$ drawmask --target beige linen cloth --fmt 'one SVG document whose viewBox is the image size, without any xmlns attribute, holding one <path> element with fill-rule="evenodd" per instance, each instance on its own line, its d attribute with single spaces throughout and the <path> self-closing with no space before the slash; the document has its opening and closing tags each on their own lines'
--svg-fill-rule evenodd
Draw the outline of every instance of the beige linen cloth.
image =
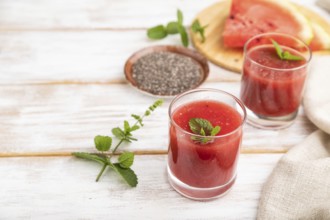
<svg viewBox="0 0 330 220">
<path fill-rule="evenodd" d="M 330 11 L 330 0 L 320 0 L 316 1 L 316 4 L 321 7 L 328 11 L 329 13 Z"/>
<path fill-rule="evenodd" d="M 330 219 L 330 56 L 313 57 L 309 78 L 306 80 L 306 87 L 303 100 L 304 110 L 307 116 L 319 129 L 308 137 L 301 143 L 289 150 L 281 159 L 264 185 L 261 196 L 258 209 L 257 219 L 262 220 L 266 220 L 305 219 L 313 219 L 317 220 Z"/>
</svg>

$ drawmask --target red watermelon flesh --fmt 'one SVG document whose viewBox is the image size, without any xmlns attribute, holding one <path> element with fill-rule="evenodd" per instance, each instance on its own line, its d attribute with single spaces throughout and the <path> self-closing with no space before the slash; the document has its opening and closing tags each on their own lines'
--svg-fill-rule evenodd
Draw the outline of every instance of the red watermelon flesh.
<svg viewBox="0 0 330 220">
<path fill-rule="evenodd" d="M 327 49 L 328 48 L 324 48 L 324 46 L 321 41 L 317 35 L 316 34 L 309 46 L 312 51 L 315 51 Z"/>
<path fill-rule="evenodd" d="M 301 17 L 297 19 L 291 7 L 287 8 L 287 4 L 283 4 L 283 0 L 232 0 L 232 2 L 230 14 L 226 21 L 223 36 L 223 42 L 226 47 L 243 47 L 245 42 L 250 38 L 258 34 L 269 32 L 277 32 L 289 34 L 299 37 L 309 41 L 313 37 L 311 30 L 308 34 L 302 25 Z"/>
</svg>

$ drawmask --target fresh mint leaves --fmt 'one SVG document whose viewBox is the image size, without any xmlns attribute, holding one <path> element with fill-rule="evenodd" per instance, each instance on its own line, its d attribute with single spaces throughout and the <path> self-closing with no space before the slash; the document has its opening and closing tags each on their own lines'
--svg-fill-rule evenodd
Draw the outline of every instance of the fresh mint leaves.
<svg viewBox="0 0 330 220">
<path fill-rule="evenodd" d="M 303 57 L 299 56 L 293 55 L 289 52 L 288 51 L 284 51 L 283 54 L 282 59 L 285 60 L 298 61 L 303 60 Z"/>
<path fill-rule="evenodd" d="M 183 15 L 181 10 L 179 8 L 177 11 L 177 21 L 179 25 L 183 25 Z"/>
<path fill-rule="evenodd" d="M 136 175 L 132 169 L 128 168 L 122 168 L 119 163 L 115 163 L 114 165 L 113 163 L 113 168 L 117 173 L 123 177 L 123 178 L 127 183 L 129 185 L 132 187 L 136 187 L 138 183 L 138 180 Z"/>
<path fill-rule="evenodd" d="M 170 21 L 166 26 L 162 25 L 158 25 L 147 30 L 147 36 L 151 39 L 162 39 L 166 37 L 167 35 L 180 34 L 182 44 L 186 47 L 190 46 L 189 45 L 189 39 L 188 34 L 184 26 L 183 25 L 183 15 L 182 11 L 178 9 L 177 12 L 177 20 L 175 21 Z M 205 37 L 204 32 L 206 26 L 201 26 L 201 25 L 197 19 L 193 24 L 191 28 L 194 33 L 198 33 L 201 35 L 202 41 L 203 42 L 205 41 Z"/>
<path fill-rule="evenodd" d="M 167 35 L 167 31 L 163 25 L 160 25 L 153 27 L 147 30 L 147 36 L 151 39 L 162 39 L 166 37 Z"/>
<path fill-rule="evenodd" d="M 94 140 L 95 146 L 98 151 L 108 151 L 110 149 L 112 142 L 112 138 L 107 136 L 101 136 L 99 135 L 94 138 Z"/>
<path fill-rule="evenodd" d="M 179 33 L 178 27 L 178 23 L 173 21 L 171 22 L 169 22 L 166 27 L 167 34 L 175 34 Z"/>
<path fill-rule="evenodd" d="M 191 27 L 191 30 L 195 33 L 199 33 L 201 38 L 201 42 L 204 43 L 205 41 L 205 33 L 204 35 L 205 30 L 207 27 L 207 25 L 203 26 L 200 23 L 198 19 L 194 21 Z"/>
<path fill-rule="evenodd" d="M 76 157 L 97 162 L 103 165 L 103 164 L 107 163 L 107 161 L 103 155 L 89 153 L 83 152 L 75 152 L 71 154 L 75 156 L 76 156 Z"/>
<path fill-rule="evenodd" d="M 127 168 L 131 167 L 134 161 L 134 154 L 131 152 L 125 152 L 121 154 L 118 159 L 119 165 L 123 168 Z"/>
<path fill-rule="evenodd" d="M 212 124 L 207 120 L 200 118 L 191 118 L 189 121 L 189 125 L 192 132 L 196 134 L 200 134 L 200 131 L 203 130 L 208 132 L 209 134 L 213 128 Z"/>
<path fill-rule="evenodd" d="M 179 25 L 178 26 L 178 30 L 180 34 L 181 37 L 181 41 L 184 46 L 187 47 L 189 46 L 189 42 L 188 35 L 185 28 L 183 27 L 185 26 Z"/>
<path fill-rule="evenodd" d="M 100 153 L 74 152 L 71 154 L 75 157 L 100 163 L 103 166 L 96 179 L 97 182 L 108 167 L 117 173 L 132 187 L 136 187 L 138 180 L 136 175 L 132 169 L 130 168 L 133 164 L 134 160 L 134 153 L 130 152 L 124 152 L 120 154 L 118 158 L 116 164 L 111 161 L 112 157 L 116 152 L 119 146 L 124 142 L 128 142 L 137 141 L 137 139 L 133 137 L 132 132 L 137 130 L 144 126 L 143 121 L 144 117 L 148 116 L 158 107 L 164 102 L 161 100 L 157 100 L 154 104 L 149 107 L 142 116 L 131 114 L 132 118 L 135 119 L 135 123 L 131 126 L 128 121 L 125 120 L 123 124 L 123 128 L 117 127 L 112 129 L 112 133 L 119 141 L 116 145 L 110 153 L 112 143 L 112 138 L 108 136 L 104 136 L 98 135 L 94 138 L 95 147 Z M 109 152 L 110 154 L 106 154 L 105 152 Z"/>
<path fill-rule="evenodd" d="M 177 12 L 177 21 L 170 21 L 166 26 L 162 25 L 158 25 L 147 30 L 147 36 L 151 39 L 161 39 L 165 38 L 168 34 L 180 34 L 182 44 L 186 47 L 188 47 L 189 43 L 188 35 L 184 26 L 183 25 L 183 16 L 182 11 L 178 9 Z"/>
<path fill-rule="evenodd" d="M 304 59 L 303 57 L 294 55 L 292 54 L 288 51 L 283 51 L 279 44 L 274 40 L 272 38 L 271 41 L 275 48 L 276 52 L 278 56 L 281 60 L 295 61 L 299 61 Z"/>
<path fill-rule="evenodd" d="M 193 133 L 204 137 L 193 136 L 190 138 L 194 141 L 202 144 L 206 144 L 212 142 L 213 139 L 206 136 L 213 136 L 217 135 L 220 131 L 221 130 L 220 126 L 217 126 L 213 127 L 213 126 L 208 120 L 200 118 L 191 118 L 189 121 L 189 126 L 190 128 Z"/>
</svg>

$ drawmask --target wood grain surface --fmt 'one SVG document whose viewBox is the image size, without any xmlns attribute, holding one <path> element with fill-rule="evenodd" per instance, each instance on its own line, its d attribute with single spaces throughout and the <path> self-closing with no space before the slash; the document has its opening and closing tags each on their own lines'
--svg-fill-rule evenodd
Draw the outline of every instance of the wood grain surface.
<svg viewBox="0 0 330 220">
<path fill-rule="evenodd" d="M 20 153 L 25 152 L 67 152 L 84 150 L 93 151 L 93 139 L 95 135 L 109 135 L 112 128 L 118 126 L 125 120 L 130 120 L 131 113 L 142 114 L 149 105 L 157 99 L 143 94 L 126 84 L 101 85 L 22 85 L 4 86 L 0 87 L 0 96 L 2 100 L 0 104 L 0 129 L 2 137 L 0 141 L 0 152 Z M 286 150 L 303 140 L 306 136 L 316 129 L 306 117 L 301 108 L 297 119 L 293 125 L 287 129 L 274 131 L 258 129 L 248 125 L 244 126 L 244 133 L 243 148 L 262 151 L 277 150 Z M 133 143 L 122 149 L 135 151 L 158 150 L 167 151 L 168 121 L 167 109 L 171 99 L 166 99 L 164 105 L 146 119 L 144 128 L 136 132 L 136 136 L 140 141 Z M 239 92 L 239 83 L 233 82 L 212 83 L 206 83 L 201 87 L 222 89 L 238 96 Z M 124 98 L 117 98 L 121 94 Z"/>
<path fill-rule="evenodd" d="M 94 151 L 93 136 L 100 134 L 110 134 L 111 128 L 120 125 L 124 119 L 130 119 L 130 113 L 142 113 L 156 98 L 142 94 L 129 85 L 125 79 L 123 69 L 126 61 L 134 52 L 147 46 L 162 45 L 180 45 L 179 36 L 171 36 L 159 41 L 148 40 L 146 36 L 146 28 L 176 19 L 176 11 L 179 7 L 184 12 L 184 23 L 187 27 L 201 10 L 219 1 L 216 0 L 169 0 L 165 1 L 143 0 L 108 1 L 104 0 L 16 0 L 1 0 L 0 5 L 0 138 L 0 219 L 130 219 L 152 219 L 156 216 L 161 219 L 255 219 L 262 186 L 282 155 L 293 146 L 301 141 L 317 128 L 306 117 L 301 107 L 296 122 L 287 129 L 276 131 L 266 131 L 254 128 L 248 125 L 244 126 L 244 137 L 239 164 L 238 179 L 231 192 L 224 198 L 208 202 L 195 202 L 182 197 L 173 190 L 168 183 L 165 169 L 168 138 L 168 122 L 167 109 L 171 99 L 166 99 L 164 105 L 145 121 L 145 127 L 136 133 L 139 142 L 124 146 L 122 150 L 134 151 L 137 155 L 133 167 L 139 178 L 138 188 L 130 189 L 115 175 L 109 172 L 96 184 L 94 180 L 99 169 L 98 165 L 71 157 L 71 151 Z M 221 89 L 239 95 L 240 75 L 210 63 L 210 75 L 202 87 Z M 313 0 L 298 1 L 329 20 L 329 15 L 315 6 Z"/>
<path fill-rule="evenodd" d="M 59 32 L 37 31 L 22 31 L 24 32 L 10 31 L 0 32 L 0 85 L 15 84 L 91 84 L 95 83 L 102 84 L 121 84 L 126 83 L 124 75 L 124 65 L 127 59 L 136 51 L 146 47 L 158 45 L 176 45 L 180 44 L 180 38 L 177 36 L 172 36 L 160 41 L 152 41 L 146 38 L 146 30 L 108 31 L 67 31 Z M 231 73 L 210 63 L 210 70 L 209 81 L 239 81 L 241 77 Z"/>
<path fill-rule="evenodd" d="M 238 167 L 238 177 L 236 183 L 229 194 L 224 198 L 206 202 L 196 202 L 182 197 L 171 188 L 167 180 L 166 169 L 166 156 L 137 156 L 133 167 L 139 178 L 139 185 L 133 189 L 126 186 L 118 176 L 109 171 L 96 184 L 95 179 L 100 165 L 73 158 L 68 157 L 14 158 L 0 159 L 0 174 L 8 173 L 1 181 L 0 194 L 0 213 L 2 219 L 130 219 L 154 219 L 156 215 L 158 219 L 254 219 L 256 215 L 257 205 L 260 196 L 261 186 L 268 176 L 271 169 L 275 166 L 281 155 L 257 154 L 241 155 Z"/>
</svg>

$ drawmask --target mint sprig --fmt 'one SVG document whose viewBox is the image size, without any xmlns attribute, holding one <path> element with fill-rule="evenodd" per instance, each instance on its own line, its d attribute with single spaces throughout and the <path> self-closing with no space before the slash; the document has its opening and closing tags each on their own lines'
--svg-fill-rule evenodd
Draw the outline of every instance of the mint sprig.
<svg viewBox="0 0 330 220">
<path fill-rule="evenodd" d="M 183 15 L 182 11 L 178 9 L 177 12 L 177 20 L 168 22 L 166 26 L 164 25 L 158 25 L 148 29 L 147 32 L 147 36 L 151 39 L 156 39 L 156 40 L 165 38 L 167 35 L 180 34 L 182 44 L 186 47 L 190 46 L 189 45 L 189 39 L 188 34 L 184 26 L 183 25 Z M 192 32 L 197 33 L 199 33 L 201 37 L 201 42 L 204 43 L 206 38 L 204 33 L 207 26 L 208 25 L 202 26 L 198 20 L 199 19 L 195 20 L 191 27 Z"/>
<path fill-rule="evenodd" d="M 73 152 L 72 155 L 79 158 L 96 162 L 101 164 L 102 168 L 97 176 L 96 181 L 98 181 L 108 167 L 110 168 L 118 174 L 132 187 L 136 187 L 138 183 L 138 179 L 134 171 L 130 168 L 133 164 L 134 160 L 134 153 L 130 152 L 124 152 L 120 154 L 116 162 L 112 162 L 112 157 L 116 152 L 118 148 L 122 143 L 127 142 L 137 141 L 137 139 L 133 137 L 132 132 L 137 130 L 144 126 L 143 119 L 148 116 L 158 107 L 164 102 L 162 100 L 158 100 L 146 110 L 142 116 L 137 115 L 133 114 L 131 116 L 135 119 L 135 123 L 131 126 L 128 121 L 125 120 L 123 124 L 123 128 L 118 127 L 112 128 L 112 133 L 119 141 L 116 145 L 111 152 L 109 152 L 111 148 L 113 138 L 106 136 L 97 135 L 94 139 L 95 147 L 100 153 L 77 152 Z M 107 151 L 112 154 L 106 154 Z"/>
<path fill-rule="evenodd" d="M 164 25 L 158 25 L 148 29 L 147 32 L 147 36 L 151 39 L 162 39 L 166 37 L 167 35 L 172 34 L 170 35 L 176 34 L 180 34 L 182 44 L 186 47 L 190 46 L 189 45 L 189 40 L 187 32 L 184 26 L 183 25 L 183 14 L 182 12 L 179 8 L 177 11 L 177 20 L 175 21 L 170 21 L 166 26 Z"/>
<path fill-rule="evenodd" d="M 292 54 L 288 51 L 283 51 L 279 44 L 274 40 L 272 38 L 271 41 L 275 48 L 276 52 L 278 56 L 281 60 L 295 61 L 299 61 L 304 59 L 303 57 L 294 55 Z"/>
<path fill-rule="evenodd" d="M 220 126 L 217 126 L 213 127 L 213 126 L 208 120 L 200 118 L 191 118 L 189 121 L 189 126 L 191 131 L 195 134 L 197 134 L 204 137 L 194 136 L 192 136 L 191 139 L 196 142 L 198 143 L 205 144 L 212 142 L 214 140 L 211 138 L 206 136 L 213 136 L 217 135 L 220 131 L 221 130 Z"/>
<path fill-rule="evenodd" d="M 206 29 L 208 25 L 202 26 L 199 21 L 198 19 L 194 21 L 191 27 L 191 30 L 195 33 L 199 33 L 201 38 L 201 42 L 204 43 L 205 41 L 205 33 L 204 35 L 205 29 Z"/>
</svg>

